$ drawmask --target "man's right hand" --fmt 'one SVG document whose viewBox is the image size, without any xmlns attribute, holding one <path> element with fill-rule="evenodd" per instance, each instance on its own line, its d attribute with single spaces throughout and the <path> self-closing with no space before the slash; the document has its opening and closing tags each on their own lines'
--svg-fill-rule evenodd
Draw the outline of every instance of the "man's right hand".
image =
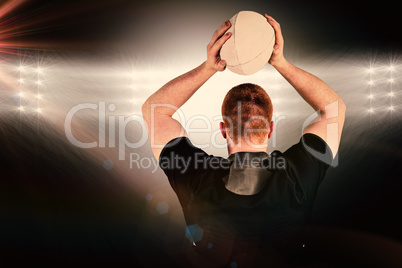
<svg viewBox="0 0 402 268">
<path fill-rule="evenodd" d="M 280 25 L 275 19 L 270 16 L 264 13 L 264 17 L 268 20 L 266 21 L 274 28 L 275 34 L 275 44 L 273 48 L 273 52 L 268 62 L 274 67 L 278 66 L 285 62 L 287 62 L 286 61 L 283 54 L 284 42 L 284 41 L 281 30 Z"/>
</svg>

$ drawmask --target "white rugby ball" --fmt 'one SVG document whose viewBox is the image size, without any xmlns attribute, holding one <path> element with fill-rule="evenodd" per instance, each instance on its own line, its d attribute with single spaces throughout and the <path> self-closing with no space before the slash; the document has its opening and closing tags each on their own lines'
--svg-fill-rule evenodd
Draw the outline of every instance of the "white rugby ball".
<svg viewBox="0 0 402 268">
<path fill-rule="evenodd" d="M 226 32 L 231 32 L 232 36 L 228 39 L 222 47 L 220 53 L 221 59 L 225 60 L 227 64 L 227 68 L 233 72 L 242 75 L 251 75 L 262 69 L 267 63 L 271 56 L 275 42 L 275 34 L 274 30 L 265 17 L 256 12 L 250 11 L 241 11 L 230 18 L 231 26 Z"/>
</svg>

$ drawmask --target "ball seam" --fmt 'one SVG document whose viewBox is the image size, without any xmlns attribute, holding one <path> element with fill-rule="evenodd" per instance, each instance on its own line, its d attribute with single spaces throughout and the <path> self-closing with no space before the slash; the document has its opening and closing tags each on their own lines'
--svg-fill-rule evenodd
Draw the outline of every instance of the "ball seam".
<svg viewBox="0 0 402 268">
<path fill-rule="evenodd" d="M 269 48 L 269 44 L 267 47 L 263 49 L 260 53 L 253 58 L 248 61 L 244 62 L 245 63 L 240 63 L 237 57 L 237 61 L 239 62 L 238 65 L 226 65 L 230 67 L 240 66 L 241 69 L 241 65 L 244 65 L 252 61 L 262 54 L 263 53 Z M 271 43 L 273 38 L 275 37 L 274 35 L 268 43 Z M 237 50 L 236 52 L 236 58 L 237 56 Z M 243 69 L 242 70 L 244 73 Z M 235 43 L 235 40 L 234 41 Z"/>
</svg>

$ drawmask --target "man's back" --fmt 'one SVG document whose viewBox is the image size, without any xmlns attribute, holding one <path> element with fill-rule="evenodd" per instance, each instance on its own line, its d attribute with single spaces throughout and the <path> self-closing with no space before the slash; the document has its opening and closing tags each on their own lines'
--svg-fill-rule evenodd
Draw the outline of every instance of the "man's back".
<svg viewBox="0 0 402 268">
<path fill-rule="evenodd" d="M 324 141 L 316 135 L 310 134 L 305 134 L 302 140 L 283 153 L 276 151 L 269 156 L 266 152 L 240 152 L 230 155 L 228 159 L 207 154 L 202 150 L 192 145 L 188 138 L 183 137 L 172 140 L 162 151 L 160 158 L 160 165 L 165 172 L 173 189 L 176 193 L 182 206 L 188 229 L 193 231 L 198 236 L 188 237 L 194 244 L 194 249 L 208 258 L 224 262 L 230 261 L 241 253 L 262 248 L 272 248 L 278 251 L 283 257 L 292 262 L 297 258 L 304 246 L 303 240 L 299 240 L 299 230 L 306 224 L 309 217 L 318 187 L 325 175 L 328 165 L 317 159 L 306 150 L 305 145 L 327 155 L 327 160 L 332 158 L 331 152 Z M 243 185 L 249 185 L 256 191 L 247 195 L 236 193 L 230 190 L 234 183 L 238 182 L 240 176 Z M 179 168 L 173 166 L 172 159 L 187 159 L 187 165 Z"/>
</svg>

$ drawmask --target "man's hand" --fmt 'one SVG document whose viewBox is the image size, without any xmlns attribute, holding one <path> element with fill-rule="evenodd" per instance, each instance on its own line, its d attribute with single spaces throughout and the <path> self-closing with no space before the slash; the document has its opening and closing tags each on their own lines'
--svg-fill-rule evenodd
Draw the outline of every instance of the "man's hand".
<svg viewBox="0 0 402 268">
<path fill-rule="evenodd" d="M 270 16 L 264 13 L 264 17 L 268 20 L 266 21 L 274 28 L 275 34 L 275 44 L 273 48 L 273 52 L 271 57 L 268 63 L 275 67 L 285 62 L 286 61 L 283 54 L 284 42 L 284 41 L 281 30 L 280 25 L 275 19 Z"/>
<path fill-rule="evenodd" d="M 223 71 L 226 67 L 226 61 L 221 59 L 219 54 L 222 47 L 225 42 L 230 38 L 231 34 L 230 32 L 223 34 L 230 28 L 231 24 L 229 20 L 228 20 L 222 24 L 214 33 L 210 42 L 207 46 L 207 58 L 206 65 L 209 69 L 217 71 Z"/>
</svg>

